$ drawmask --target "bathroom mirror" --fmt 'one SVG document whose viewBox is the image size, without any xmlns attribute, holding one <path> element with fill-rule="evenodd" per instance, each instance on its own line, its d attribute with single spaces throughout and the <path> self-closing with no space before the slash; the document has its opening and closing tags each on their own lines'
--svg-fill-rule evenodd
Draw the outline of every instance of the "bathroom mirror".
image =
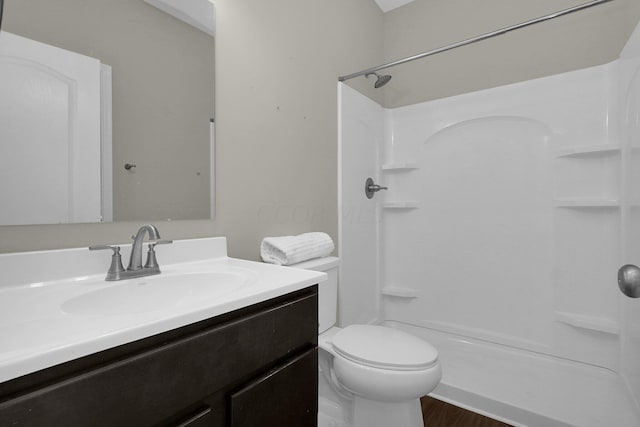
<svg viewBox="0 0 640 427">
<path fill-rule="evenodd" d="M 214 66 L 213 4 L 208 0 L 1 0 L 4 4 L 1 41 L 15 42 L 18 46 L 14 51 L 49 49 L 83 58 L 98 65 L 99 90 L 97 111 L 79 125 L 75 122 L 89 110 L 76 81 L 60 78 L 70 89 L 59 97 L 65 103 L 62 114 L 41 114 L 47 121 L 34 117 L 17 125 L 13 115 L 22 99 L 49 96 L 55 89 L 41 87 L 36 95 L 32 78 L 19 67 L 30 61 L 12 58 L 9 72 L 6 67 L 8 55 L 0 53 L 0 73 L 4 78 L 8 74 L 20 84 L 10 84 L 13 98 L 0 92 L 0 135 L 0 149 L 25 166 L 12 165 L 13 171 L 2 176 L 6 193 L 0 192 L 5 208 L 21 206 L 24 212 L 16 210 L 11 221 L 0 220 L 0 225 L 118 221 L 178 220 L 212 218 L 214 207 L 213 162 Z M 83 150 L 87 139 L 82 135 L 97 134 L 102 147 L 89 153 L 76 153 L 75 149 L 58 149 L 54 144 L 56 133 L 75 135 L 75 144 Z M 96 190 L 80 171 L 101 169 L 102 180 Z M 89 215 L 68 214 L 63 211 L 79 210 L 84 204 L 91 205 Z M 16 128 L 27 135 L 26 140 L 15 139 Z M 98 198 L 104 200 L 96 214 L 94 201 Z M 83 126 L 90 121 L 94 130 L 85 132 Z M 189 11 L 199 18 L 211 14 L 207 19 L 190 19 Z M 34 75 L 48 67 L 38 65 Z M 22 86 L 28 93 L 22 95 L 16 91 Z M 45 147 L 34 145 L 39 140 Z"/>
</svg>

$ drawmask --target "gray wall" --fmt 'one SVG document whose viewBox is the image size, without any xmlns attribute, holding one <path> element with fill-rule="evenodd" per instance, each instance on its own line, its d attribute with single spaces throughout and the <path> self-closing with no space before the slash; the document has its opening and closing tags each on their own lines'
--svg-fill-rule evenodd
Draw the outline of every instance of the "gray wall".
<svg viewBox="0 0 640 427">
<path fill-rule="evenodd" d="M 503 85 L 602 64 L 616 59 L 640 18 L 640 0 L 617 0 L 612 2 L 467 46 L 386 70 L 394 76 L 392 82 L 384 88 L 384 106 L 397 107 Z M 584 3 L 587 0 L 417 0 L 385 14 L 385 63 L 403 58 Z"/>
<path fill-rule="evenodd" d="M 337 240 L 337 76 L 382 61 L 382 14 L 372 0 L 325 0 L 321 1 L 297 0 L 217 0 L 216 69 L 217 159 L 218 229 L 229 237 L 230 252 L 237 256 L 254 259 L 258 257 L 260 240 L 266 236 L 300 233 L 313 230 L 326 232 Z M 366 82 L 360 82 L 362 88 L 371 92 Z"/>
<path fill-rule="evenodd" d="M 217 221 L 185 221 L 155 222 L 164 237 L 176 239 L 222 235 L 228 235 L 230 254 L 257 260 L 259 243 L 263 236 L 317 230 L 327 231 L 337 239 L 336 173 L 337 97 L 336 81 L 338 75 L 382 62 L 382 14 L 372 0 L 331 0 L 320 2 L 293 0 L 216 0 L 217 34 L 216 38 L 217 204 Z M 92 224 L 0 227 L 0 252 L 6 252 L 84 246 L 92 244 L 126 242 L 141 222 L 119 222 L 111 224 Z M 355 83 L 374 97 L 365 82 Z M 178 82 L 166 83 L 179 88 Z"/>
<path fill-rule="evenodd" d="M 321 2 L 306 0 L 217 0 L 216 73 L 217 171 L 217 221 L 177 221 L 157 223 L 165 238 L 183 238 L 228 235 L 230 255 L 257 260 L 259 240 L 266 235 L 293 234 L 313 230 L 325 231 L 337 238 L 337 112 L 336 77 L 384 62 L 384 50 L 393 58 L 438 46 L 576 3 L 558 0 L 519 1 L 421 0 L 383 16 L 371 0 L 325 0 Z M 594 65 L 614 58 L 634 23 L 638 20 L 636 0 L 616 0 L 615 4 L 584 13 L 590 17 L 586 26 L 581 19 L 568 19 L 550 36 L 544 31 L 528 29 L 509 41 L 495 40 L 471 55 L 467 47 L 454 54 L 458 62 L 448 62 L 447 55 L 434 58 L 436 69 L 418 79 L 423 83 L 406 88 L 388 103 L 410 102 L 412 91 L 420 92 L 420 100 L 434 98 L 531 78 L 538 75 Z M 0 252 L 124 242 L 139 223 L 87 225 L 0 227 Z M 368 95 L 380 99 L 382 92 L 371 90 L 372 82 L 360 77 L 350 83 Z M 402 77 L 395 70 L 391 88 L 402 87 Z M 429 30 L 426 42 L 423 32 Z"/>
</svg>

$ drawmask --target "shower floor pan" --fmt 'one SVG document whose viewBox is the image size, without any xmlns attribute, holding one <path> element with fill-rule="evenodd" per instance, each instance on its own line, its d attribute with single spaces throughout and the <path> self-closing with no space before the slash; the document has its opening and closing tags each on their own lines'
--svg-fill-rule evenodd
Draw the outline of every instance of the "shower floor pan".
<svg viewBox="0 0 640 427">
<path fill-rule="evenodd" d="M 525 351 L 509 347 L 388 320 L 385 325 L 409 332 L 428 341 L 438 349 L 443 375 L 441 383 L 430 396 L 516 426 L 539 427 L 601 427 L 605 426 L 626 427 L 640 427 L 640 416 L 619 375 L 606 369 Z"/>
</svg>

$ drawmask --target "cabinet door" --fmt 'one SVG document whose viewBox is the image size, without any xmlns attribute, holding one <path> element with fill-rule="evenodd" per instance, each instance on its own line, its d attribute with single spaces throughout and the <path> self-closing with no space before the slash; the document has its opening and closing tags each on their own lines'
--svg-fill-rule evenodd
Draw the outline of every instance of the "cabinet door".
<svg viewBox="0 0 640 427">
<path fill-rule="evenodd" d="M 230 395 L 230 426 L 235 427 L 313 427 L 317 426 L 317 393 L 318 383 L 317 376 L 318 370 L 317 347 L 292 359 L 265 374 L 260 376 Z"/>
</svg>

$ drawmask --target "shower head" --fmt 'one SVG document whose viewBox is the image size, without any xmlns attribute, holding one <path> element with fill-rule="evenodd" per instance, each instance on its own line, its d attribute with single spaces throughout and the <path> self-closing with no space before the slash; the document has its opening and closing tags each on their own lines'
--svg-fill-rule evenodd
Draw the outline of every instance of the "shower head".
<svg viewBox="0 0 640 427">
<path fill-rule="evenodd" d="M 374 85 L 375 88 L 380 88 L 387 84 L 391 79 L 393 77 L 389 75 L 378 75 L 377 73 L 373 72 L 365 75 L 366 78 L 369 78 L 369 76 L 373 76 L 377 77 L 377 79 Z"/>
</svg>

